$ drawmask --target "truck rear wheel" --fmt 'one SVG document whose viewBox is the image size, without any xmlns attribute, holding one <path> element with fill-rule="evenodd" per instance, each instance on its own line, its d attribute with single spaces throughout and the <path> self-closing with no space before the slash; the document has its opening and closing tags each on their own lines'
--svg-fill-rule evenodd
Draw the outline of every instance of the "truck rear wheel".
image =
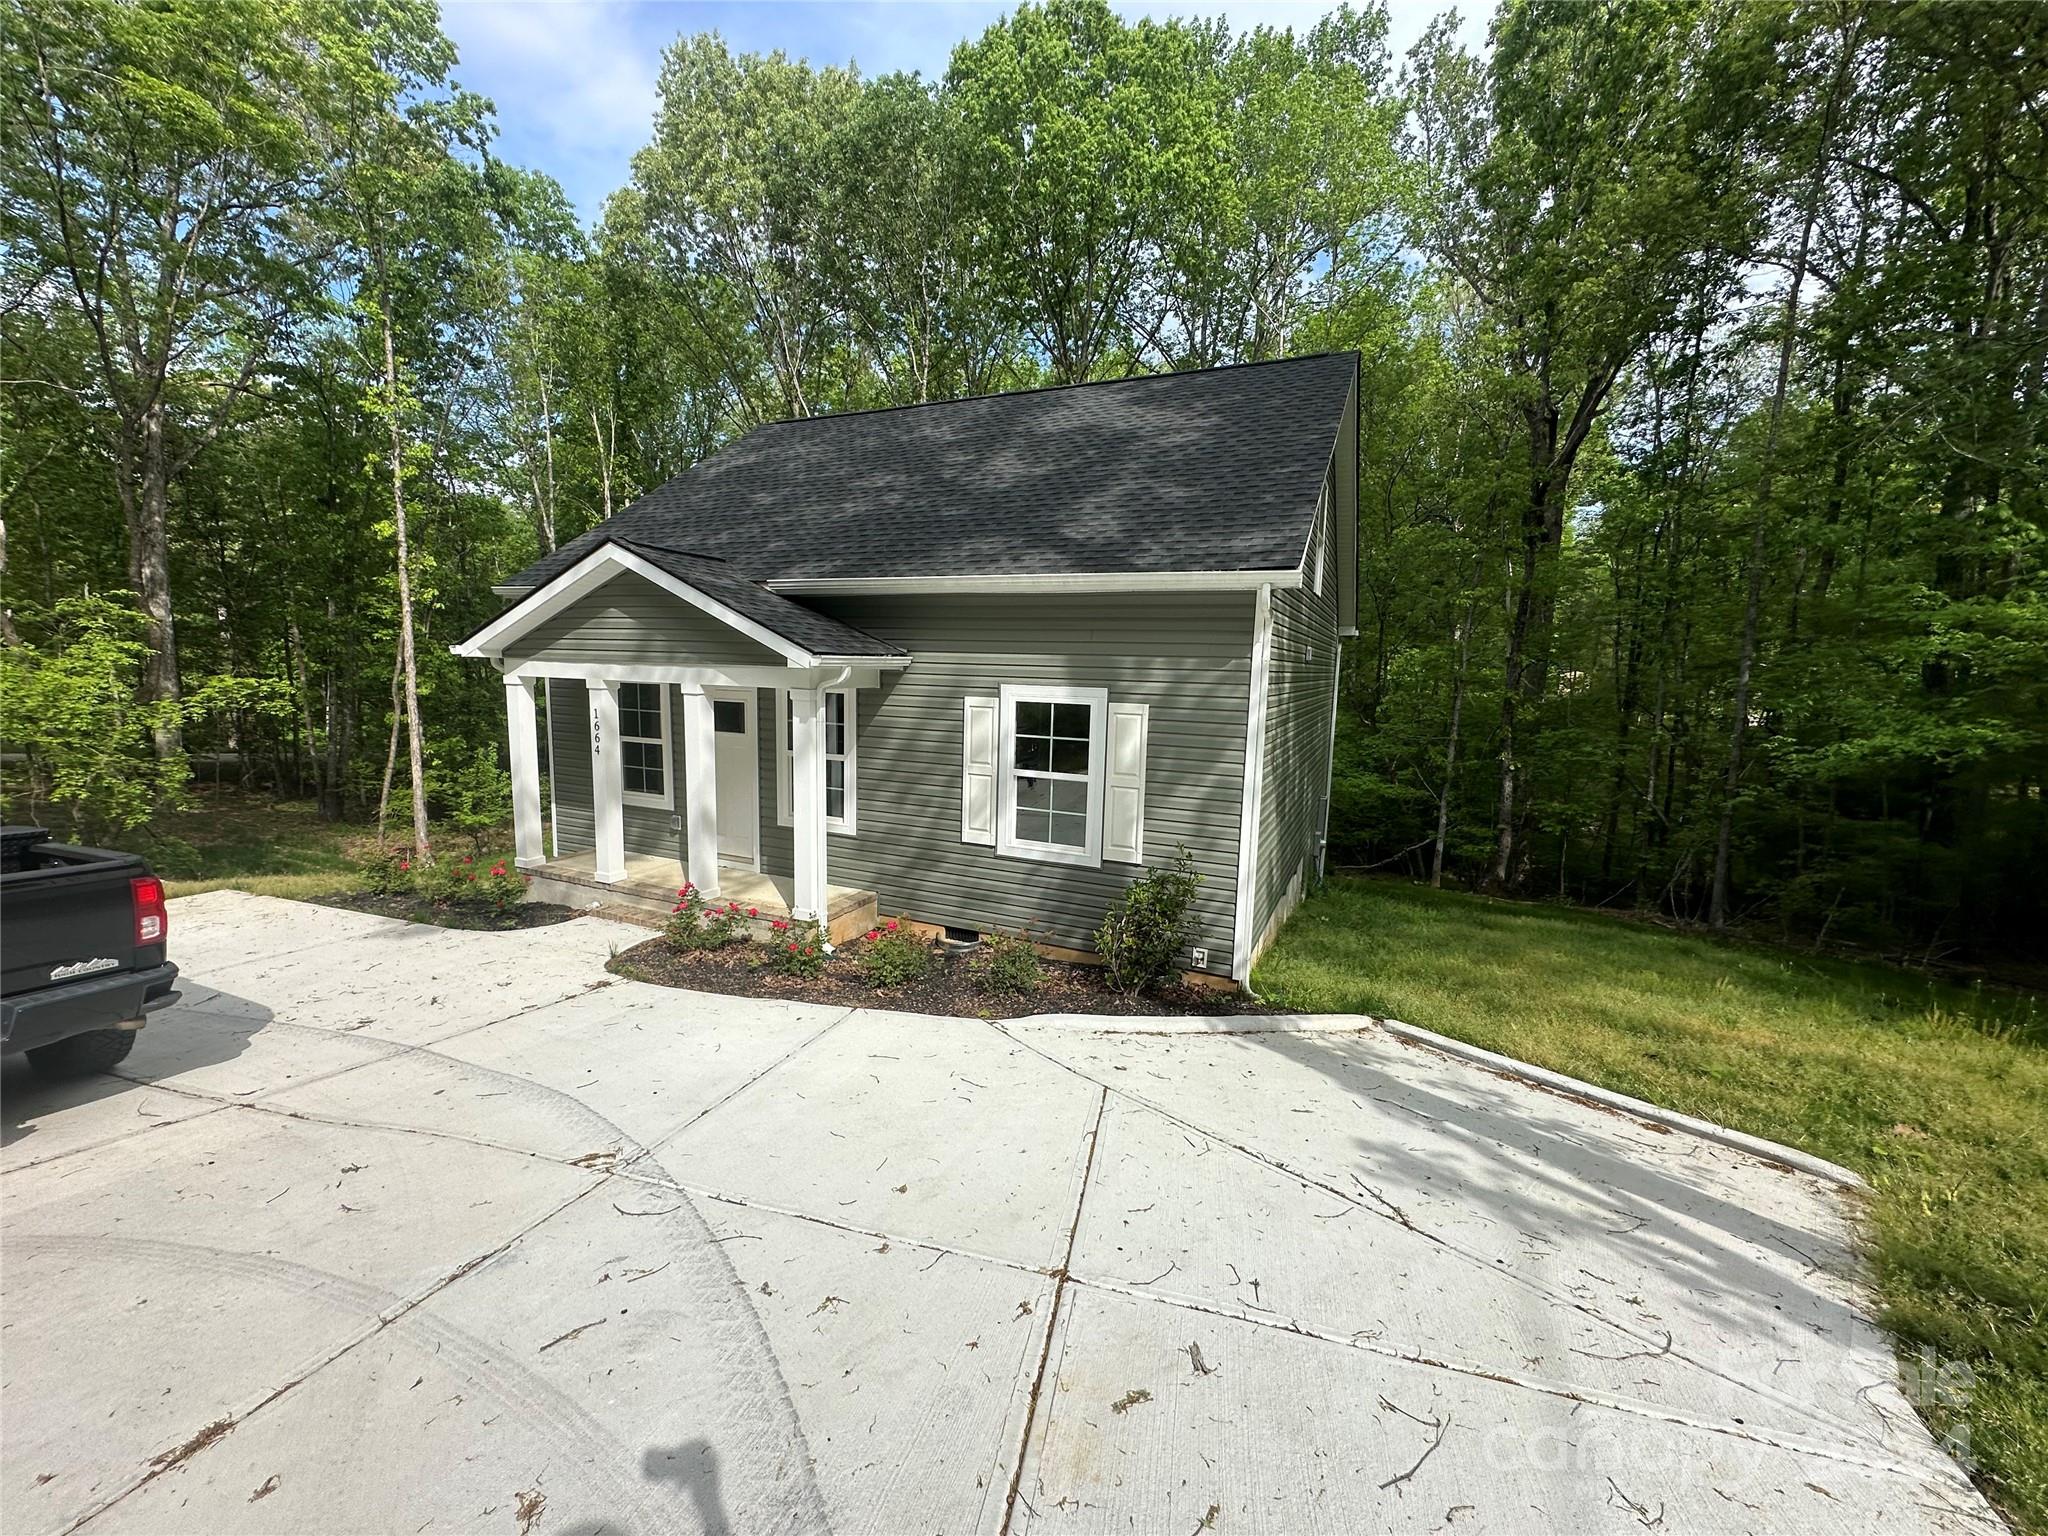
<svg viewBox="0 0 2048 1536">
<path fill-rule="evenodd" d="M 46 1079 L 70 1078 L 108 1070 L 125 1058 L 132 1049 L 137 1031 L 126 1029 L 106 1029 L 83 1033 L 28 1050 L 25 1054 L 37 1074 Z"/>
</svg>

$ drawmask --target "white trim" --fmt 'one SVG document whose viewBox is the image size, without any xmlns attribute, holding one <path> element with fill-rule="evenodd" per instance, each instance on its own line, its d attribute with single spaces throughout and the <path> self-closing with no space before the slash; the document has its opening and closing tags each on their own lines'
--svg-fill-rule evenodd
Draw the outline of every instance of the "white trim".
<svg viewBox="0 0 2048 1536">
<path fill-rule="evenodd" d="M 821 752 L 824 724 L 822 691 L 814 688 L 793 690 L 793 749 L 796 758 L 793 791 L 793 917 L 818 922 L 820 944 L 829 944 L 828 873 L 828 843 L 825 822 L 825 791 Z"/>
<path fill-rule="evenodd" d="M 837 818 L 827 815 L 826 826 L 831 835 L 857 836 L 858 778 L 858 693 L 852 686 L 824 688 L 821 693 L 841 695 L 845 712 L 845 752 L 839 755 L 845 764 L 843 802 L 844 814 Z M 779 826 L 789 827 L 794 825 L 791 788 L 790 689 L 774 688 L 775 706 L 776 817 Z M 830 758 L 821 745 L 821 763 Z"/>
<path fill-rule="evenodd" d="M 655 683 L 639 683 L 635 680 L 612 678 L 615 688 L 629 685 L 654 687 L 659 702 L 661 767 L 663 791 L 659 796 L 621 788 L 622 803 L 631 805 L 672 811 L 674 807 L 675 772 L 671 710 L 671 687 Z M 619 729 L 620 759 L 623 766 L 623 746 L 628 740 L 645 744 L 655 739 L 642 736 L 626 737 L 620 725 Z"/>
<path fill-rule="evenodd" d="M 538 678 L 557 677 L 589 683 L 605 681 L 667 683 L 687 687 L 803 687 L 809 678 L 826 678 L 833 687 L 876 687 L 880 676 L 875 670 L 855 667 L 823 667 L 809 671 L 780 667 L 715 667 L 680 665 L 535 661 L 521 662 L 503 669 L 506 678 Z"/>
<path fill-rule="evenodd" d="M 1103 804 L 1106 775 L 1105 753 L 1109 696 L 1106 689 L 1003 684 L 1000 688 L 997 759 L 997 854 L 1032 860 L 1099 867 L 1102 861 Z M 1090 705 L 1090 753 L 1087 786 L 1086 839 L 1079 848 L 1018 840 L 1014 830 L 1016 781 L 1020 772 L 1015 765 L 1015 710 L 1020 702 L 1077 703 Z M 1075 778 L 1069 774 L 1052 775 L 1048 769 L 1046 776 L 1065 782 Z"/>
<path fill-rule="evenodd" d="M 1232 979 L 1243 985 L 1248 981 L 1254 956 L 1254 930 L 1259 838 L 1259 822 L 1273 625 L 1270 587 L 1260 587 L 1255 600 L 1245 750 L 1233 934 Z"/>
<path fill-rule="evenodd" d="M 1318 597 L 1323 595 L 1331 538 L 1333 531 L 1328 518 L 1330 499 L 1329 479 L 1327 473 L 1323 489 L 1318 499 L 1316 513 L 1311 525 L 1311 540 L 1315 549 L 1315 567 L 1313 581 L 1308 590 Z"/>
<path fill-rule="evenodd" d="M 557 778 L 553 749 L 556 720 L 552 703 L 551 679 L 540 679 L 548 727 L 546 745 L 546 758 L 549 783 L 549 818 L 547 846 L 549 858 L 559 858 L 561 854 L 559 839 L 559 817 L 557 799 Z"/>
<path fill-rule="evenodd" d="M 1294 570 L 1263 570 L 1044 574 L 963 574 L 935 576 L 844 578 L 792 578 L 762 583 L 769 591 L 781 594 L 874 594 L 1200 591 L 1205 590 L 1251 590 L 1261 586 L 1296 589 L 1304 584 L 1299 567 Z"/>
<path fill-rule="evenodd" d="M 450 649 L 465 657 L 501 655 L 508 644 L 623 571 L 633 573 L 699 609 L 729 627 L 800 666 L 816 665 L 817 658 L 805 649 L 617 544 L 608 542 L 501 614 L 497 619 Z"/>
<path fill-rule="evenodd" d="M 720 701 L 741 703 L 745 709 L 747 724 L 746 735 L 751 805 L 749 869 L 756 873 L 762 872 L 761 821 L 759 774 L 759 724 L 758 691 L 750 688 L 705 687 L 702 692 L 714 703 Z M 713 773 L 716 769 L 717 736 L 713 710 Z M 724 803 L 721 797 L 719 804 L 722 811 Z"/>
<path fill-rule="evenodd" d="M 539 758 L 536 739 L 535 685 L 531 680 L 506 680 L 504 687 L 507 715 L 509 776 L 513 813 L 516 868 L 525 869 L 544 863 L 539 787 Z"/>
<path fill-rule="evenodd" d="M 720 862 L 718 846 L 716 750 L 711 698 L 701 686 L 682 689 L 684 718 L 685 846 L 688 879 L 705 901 L 714 901 L 721 895 Z"/>
<path fill-rule="evenodd" d="M 625 878 L 621 761 L 618 746 L 618 704 L 615 684 L 600 680 L 587 691 L 588 712 L 587 735 L 592 761 L 593 848 L 595 878 L 602 883 L 614 883 Z"/>
</svg>

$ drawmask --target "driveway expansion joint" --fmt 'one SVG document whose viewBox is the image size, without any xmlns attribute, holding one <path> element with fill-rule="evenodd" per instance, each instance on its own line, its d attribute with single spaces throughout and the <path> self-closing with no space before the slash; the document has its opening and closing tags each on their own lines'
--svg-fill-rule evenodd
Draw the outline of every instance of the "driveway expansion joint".
<svg viewBox="0 0 2048 1536">
<path fill-rule="evenodd" d="M 1525 1289 L 1619 1334 L 1762 1400 L 1812 1418 L 1852 1441 L 1861 1438 L 1851 1421 L 1823 1413 L 1765 1384 L 1744 1380 L 1625 1321 L 1609 1317 L 1584 1300 L 1527 1275 L 1502 1270 L 1460 1244 L 1413 1223 L 1398 1207 L 1389 1207 L 1383 1198 L 1365 1200 L 1340 1186 L 1274 1156 L 1220 1134 L 1133 1090 L 1105 1082 L 1013 1035 L 1001 1022 L 991 1021 L 991 1026 L 1024 1048 L 1092 1084 L 1103 1091 L 1303 1185 L 1313 1187 L 1380 1220 L 1401 1227 L 1497 1280 Z"/>
<path fill-rule="evenodd" d="M 1055 1288 L 1045 1325 L 1040 1357 L 1028 1394 L 1026 1412 L 998 1536 L 1008 1536 L 1021 1495 L 1024 1472 L 1041 1402 L 1045 1400 L 1043 1393 L 1070 1276 L 1073 1255 L 1092 1175 L 1110 1089 L 1102 1085 L 1088 1137 L 1088 1145 L 1062 1260 L 1052 1274 Z"/>
</svg>

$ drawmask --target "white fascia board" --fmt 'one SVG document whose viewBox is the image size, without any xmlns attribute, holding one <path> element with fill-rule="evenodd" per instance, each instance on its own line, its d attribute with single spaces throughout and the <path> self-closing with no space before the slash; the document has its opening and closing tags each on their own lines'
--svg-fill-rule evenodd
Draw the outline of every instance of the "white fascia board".
<svg viewBox="0 0 2048 1536">
<path fill-rule="evenodd" d="M 734 688 L 787 688 L 791 687 L 878 688 L 880 672 L 864 664 L 811 668 L 759 666 L 697 666 L 677 664 L 542 661 L 534 660 L 501 665 L 506 679 L 558 678 L 580 682 L 647 683 Z"/>
<path fill-rule="evenodd" d="M 793 666 L 813 666 L 816 660 L 809 652 L 621 546 L 606 543 L 451 650 L 458 655 L 470 657 L 500 655 L 510 642 L 623 571 L 636 574 L 753 640 L 785 657 Z"/>
<path fill-rule="evenodd" d="M 1137 573 L 1024 574 L 1018 575 L 974 574 L 935 576 L 846 578 L 794 578 L 764 582 L 769 591 L 787 595 L 845 595 L 1195 591 L 1254 591 L 1263 586 L 1289 590 L 1305 584 L 1299 566 L 1293 570 L 1202 571 Z"/>
</svg>

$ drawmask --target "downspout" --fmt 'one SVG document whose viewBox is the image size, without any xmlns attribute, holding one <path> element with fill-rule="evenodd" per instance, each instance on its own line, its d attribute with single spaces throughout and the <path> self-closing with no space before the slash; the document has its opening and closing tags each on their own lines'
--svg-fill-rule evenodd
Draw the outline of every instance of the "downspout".
<svg viewBox="0 0 2048 1536">
<path fill-rule="evenodd" d="M 1326 777 L 1317 850 L 1317 873 L 1319 881 L 1325 876 L 1327 847 L 1333 794 L 1334 764 L 1334 748 L 1341 691 L 1342 643 L 1339 637 L 1334 646 L 1328 753 L 1326 757 Z"/>
<path fill-rule="evenodd" d="M 1264 583 L 1257 591 L 1254 608 L 1244 766 L 1241 778 L 1243 801 L 1241 809 L 1231 978 L 1247 991 L 1252 961 L 1251 949 L 1256 940 L 1256 895 L 1260 806 L 1262 795 L 1272 633 L 1272 586 Z"/>
</svg>

